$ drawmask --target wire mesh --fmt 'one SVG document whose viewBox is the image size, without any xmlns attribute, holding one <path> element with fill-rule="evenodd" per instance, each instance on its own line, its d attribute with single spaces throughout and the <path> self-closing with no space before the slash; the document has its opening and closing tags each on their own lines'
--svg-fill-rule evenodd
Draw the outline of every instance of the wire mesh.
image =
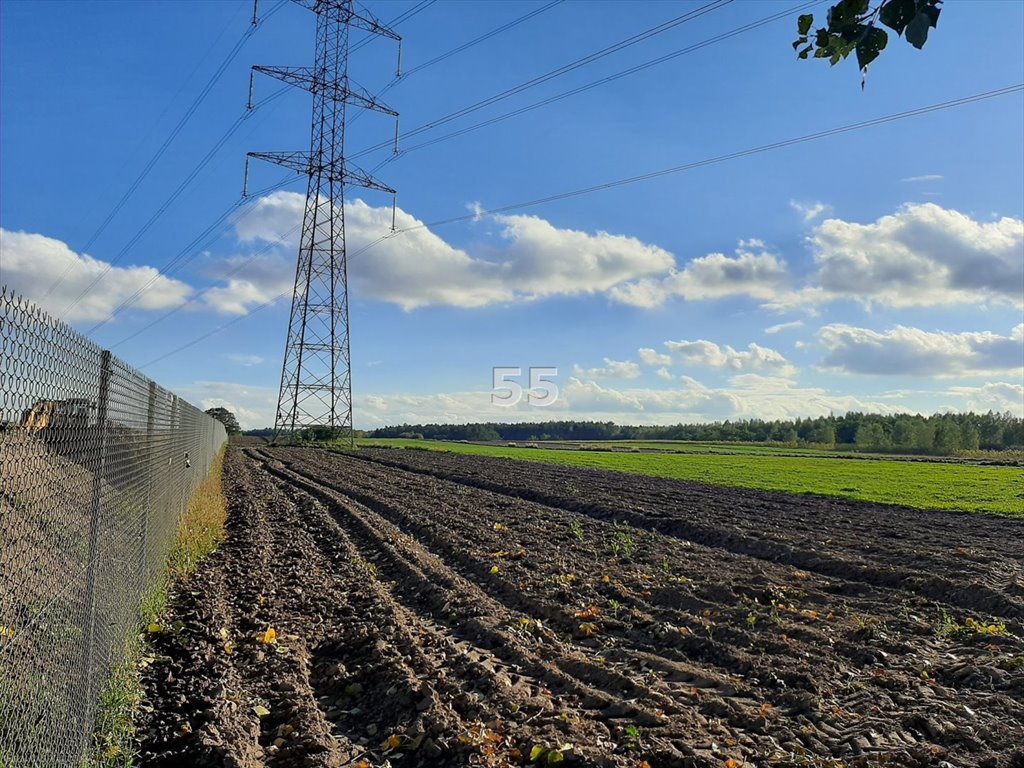
<svg viewBox="0 0 1024 768">
<path fill-rule="evenodd" d="M 100 692 L 137 626 L 141 599 L 161 574 L 184 507 L 227 438 L 222 424 L 163 388 L 70 328 L 4 288 L 0 288 L 0 768 L 79 766 L 89 742 Z"/>
</svg>

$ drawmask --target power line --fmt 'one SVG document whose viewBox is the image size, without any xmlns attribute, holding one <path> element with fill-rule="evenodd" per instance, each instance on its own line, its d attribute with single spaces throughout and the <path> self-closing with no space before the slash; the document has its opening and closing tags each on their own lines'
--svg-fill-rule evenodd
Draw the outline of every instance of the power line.
<svg viewBox="0 0 1024 768">
<path fill-rule="evenodd" d="M 532 79 L 444 116 L 440 117 L 402 134 L 402 138 L 406 139 L 440 126 L 570 72 L 656 36 L 687 22 L 726 6 L 735 0 L 713 0 L 707 4 L 643 31 L 612 45 L 587 55 Z M 380 149 L 393 146 L 391 141 L 385 141 L 367 148 L 351 156 L 358 157 Z"/>
<path fill-rule="evenodd" d="M 394 27 L 408 20 L 434 4 L 438 0 L 421 0 L 418 4 L 396 17 L 387 23 L 387 27 Z M 374 36 L 371 34 L 365 37 L 361 40 L 351 45 L 349 49 L 349 55 L 374 40 Z"/>
<path fill-rule="evenodd" d="M 140 369 L 146 368 L 169 357 L 179 353 L 224 330 L 250 317 L 254 314 L 270 306 L 277 301 L 292 294 L 292 289 L 290 288 L 248 311 L 246 315 L 241 315 L 164 354 L 142 365 Z M 382 236 L 350 254 L 349 258 L 355 257 L 391 236 Z M 290 232 L 297 231 L 300 226 L 296 225 Z M 124 342 L 138 334 L 134 335 L 123 340 L 119 344 Z M 160 318 L 156 322 L 164 319 Z"/>
<path fill-rule="evenodd" d="M 688 46 L 560 93 L 474 124 L 402 149 L 395 155 L 389 156 L 371 169 L 371 173 L 407 154 L 460 136 L 546 106 L 680 57 L 702 49 L 781 19 L 790 17 L 795 13 L 817 5 L 823 4 L 824 0 L 809 0 L 787 10 L 776 13 L 742 26 L 737 27 Z M 374 150 L 365 150 L 351 156 L 355 159 Z"/>
<path fill-rule="evenodd" d="M 564 2 L 564 0 L 554 0 L 545 5 L 516 18 L 509 22 L 460 45 L 408 70 L 403 73 L 403 79 L 421 70 L 437 64 L 451 57 L 467 50 L 534 17 L 547 11 Z"/>
<path fill-rule="evenodd" d="M 171 276 L 206 250 L 231 227 L 221 229 L 199 246 L 200 241 L 206 238 L 246 202 L 247 198 L 243 197 L 233 203 L 187 245 L 183 248 L 148 281 L 119 303 L 106 318 L 101 320 L 86 331 L 86 335 L 90 336 L 101 327 L 112 320 L 118 313 L 129 307 L 144 294 L 148 292 L 160 279 Z M 292 181 L 291 173 L 279 182 L 254 193 L 253 197 L 261 197 L 285 186 Z"/>
<path fill-rule="evenodd" d="M 83 254 L 89 250 L 110 223 L 132 196 L 204 101 L 225 71 L 258 28 L 252 24 L 235 44 L 193 101 L 168 136 L 119 200 L 80 250 Z M 72 267 L 72 261 L 50 286 L 41 298 L 47 298 L 65 278 Z M 265 19 L 273 15 L 285 4 L 286 0 L 281 0 L 266 14 Z"/>
<path fill-rule="evenodd" d="M 762 153 L 901 120 L 986 100 L 1013 93 L 1024 91 L 1024 83 L 1014 85 L 961 98 L 822 131 L 688 163 L 566 192 L 441 220 L 399 230 L 396 235 L 424 228 L 444 225 L 475 218 L 484 215 L 492 215 L 584 195 L 591 193 L 661 177 Z"/>
<path fill-rule="evenodd" d="M 184 308 L 186 304 L 182 303 L 152 321 L 109 347 L 110 349 L 114 349 L 139 336 Z M 218 278 L 224 280 L 229 278 L 236 274 L 249 264 L 279 245 L 279 242 L 271 242 L 239 262 L 234 268 Z M 215 283 L 207 287 L 190 299 L 194 301 L 221 287 L 220 285 Z M 297 224 L 280 237 L 285 238 L 289 237 L 300 229 L 301 224 Z M 271 300 L 271 304 L 275 300 L 281 296 Z"/>
<path fill-rule="evenodd" d="M 350 260 L 388 239 L 424 228 L 441 226 L 472 219 L 485 215 L 492 215 L 583 195 L 674 174 L 813 141 L 987 100 L 1024 91 L 1024 83 L 1009 86 L 939 103 L 779 141 L 680 165 L 673 166 L 626 178 L 486 210 L 421 224 L 399 230 L 395 233 L 380 237 L 349 255 Z M 249 312 L 195 339 L 150 361 L 141 367 L 145 368 L 180 352 L 239 322 L 290 294 L 286 291 L 257 306 Z"/>
<path fill-rule="evenodd" d="M 236 120 L 160 206 L 113 258 L 109 260 L 96 276 L 77 295 L 62 311 L 65 315 L 79 303 L 127 254 L 205 168 L 219 151 L 242 125 L 247 120 L 255 113 L 257 107 L 244 112 Z M 279 97 L 288 87 L 284 86 L 262 102 L 260 106 L 267 104 Z"/>
<path fill-rule="evenodd" d="M 375 94 L 374 99 L 378 98 L 395 86 L 406 81 L 413 74 L 441 62 L 478 44 L 498 34 L 511 29 L 528 20 L 564 2 L 564 0 L 554 0 L 546 5 L 531 11 L 477 37 L 443 53 L 428 61 L 402 73 L 400 77 L 396 77 Z M 359 112 L 349 121 L 350 125 L 358 120 L 364 112 Z M 395 26 L 395 22 L 391 22 L 391 26 Z"/>
<path fill-rule="evenodd" d="M 151 217 L 118 253 L 75 298 L 64 310 L 64 315 L 75 307 L 131 249 L 184 191 L 242 125 L 247 120 L 260 108 L 276 100 L 289 89 L 286 84 L 260 102 L 245 111 L 228 129 Z M 437 0 L 422 0 L 416 6 L 397 17 L 399 23 L 407 20 L 433 4 Z M 244 202 L 244 197 L 235 203 L 199 236 L 197 240 L 203 237 L 232 211 Z M 286 0 L 282 0 L 263 17 L 264 21 L 281 7 Z M 156 282 L 158 275 L 147 284 L 147 288 L 136 292 L 132 297 L 137 298 Z M 89 333 L 93 332 L 111 319 L 112 315 L 91 328 Z M 234 51 L 225 61 L 224 67 L 238 52 Z M 114 313 L 125 308 L 127 304 L 122 302 Z M 276 189 L 282 187 L 283 183 L 267 189 Z M 254 27 L 245 34 L 251 36 Z M 63 277 L 51 286 L 51 291 Z M 70 264 L 65 270 L 65 275 L 70 268 Z M 258 194 L 265 194 L 266 189 Z"/>
<path fill-rule="evenodd" d="M 514 27 L 564 2 L 564 0 L 554 0 L 539 8 L 535 9 L 450 50 L 404 73 L 401 80 L 408 78 L 412 74 L 449 58 Z M 112 312 L 111 316 L 93 326 L 86 334 L 90 335 L 133 301 L 151 288 L 161 276 L 157 275 L 145 286 L 123 302 Z M 181 309 L 179 305 L 111 347 L 116 348 L 157 324 Z M 399 25 L 437 0 L 424 0 L 412 9 L 388 23 L 391 27 Z M 252 261 L 264 251 L 258 251 L 243 261 L 231 272 L 221 278 L 227 277 L 235 273 Z M 210 226 L 214 227 L 241 203 L 236 202 Z M 391 83 L 374 95 L 375 99 L 399 82 L 399 78 L 395 78 Z M 288 89 L 284 87 L 266 100 L 274 99 Z M 214 285 L 205 289 L 196 296 L 201 296 L 218 286 Z M 365 112 L 358 112 L 348 123 L 354 122 Z M 265 190 L 251 195 L 255 197 L 265 194 Z M 210 228 L 197 238 L 201 239 Z"/>
</svg>

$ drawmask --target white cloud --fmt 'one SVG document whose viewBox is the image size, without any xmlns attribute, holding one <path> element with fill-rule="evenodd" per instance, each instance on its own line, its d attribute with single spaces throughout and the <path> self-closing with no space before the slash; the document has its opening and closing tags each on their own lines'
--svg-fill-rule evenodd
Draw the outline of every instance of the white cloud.
<svg viewBox="0 0 1024 768">
<path fill-rule="evenodd" d="M 641 374 L 640 366 L 636 363 L 631 361 L 616 361 L 604 357 L 605 366 L 596 368 L 584 369 L 578 365 L 574 365 L 574 375 L 578 377 L 632 379 L 639 378 Z"/>
<path fill-rule="evenodd" d="M 1024 324 L 1018 325 L 1008 337 L 989 332 L 931 332 L 915 328 L 901 326 L 882 332 L 840 324 L 831 324 L 819 329 L 818 340 L 827 351 L 821 367 L 846 372 L 881 375 L 976 376 L 1009 371 L 1024 371 Z"/>
<path fill-rule="evenodd" d="M 740 351 L 728 345 L 720 346 L 713 342 L 705 340 L 681 341 L 666 341 L 663 346 L 669 350 L 669 355 L 674 365 L 706 367 L 731 371 L 738 373 L 745 372 L 768 371 L 784 376 L 792 376 L 797 371 L 782 354 L 777 351 L 751 342 L 746 350 Z"/>
<path fill-rule="evenodd" d="M 558 228 L 540 217 L 521 215 L 488 217 L 501 225 L 498 243 L 476 248 L 474 254 L 449 244 L 404 210 L 396 211 L 396 226 L 406 232 L 380 240 L 391 231 L 391 207 L 372 207 L 358 199 L 346 204 L 346 241 L 353 280 L 364 295 L 411 310 L 430 305 L 474 307 L 560 295 L 603 293 L 626 281 L 666 272 L 675 263 L 671 253 L 631 237 L 599 231 L 594 233 Z M 235 223 L 241 241 L 282 244 L 286 253 L 297 248 L 298 227 L 305 206 L 302 194 L 276 192 L 261 199 Z M 278 294 L 291 283 L 294 268 L 286 258 L 269 257 L 256 262 L 262 269 L 245 269 L 209 300 L 224 311 L 237 311 Z M 365 257 L 361 251 L 373 247 Z"/>
<path fill-rule="evenodd" d="M 672 364 L 672 358 L 666 354 L 658 353 L 655 349 L 649 348 L 641 348 L 637 351 L 642 362 L 648 365 L 658 365 L 665 366 Z"/>
<path fill-rule="evenodd" d="M 261 356 L 250 354 L 245 354 L 233 353 L 228 355 L 228 359 L 245 367 L 249 367 L 263 363 L 266 360 Z"/>
<path fill-rule="evenodd" d="M 764 329 L 765 334 L 776 334 L 782 331 L 794 329 L 802 327 L 804 324 L 802 320 L 782 323 L 770 326 Z"/>
<path fill-rule="evenodd" d="M 802 216 L 805 222 L 811 222 L 831 208 L 829 206 L 821 202 L 805 203 L 791 200 L 789 205 Z"/>
<path fill-rule="evenodd" d="M 676 377 L 665 367 L 661 367 L 656 372 L 658 376 L 664 379 L 668 380 L 672 380 Z"/>
<path fill-rule="evenodd" d="M 994 411 L 1000 413 L 1010 412 L 1017 417 L 1024 417 L 1024 385 L 1005 382 L 990 382 L 978 387 L 960 386 L 951 387 L 947 390 L 947 394 L 963 399 L 967 410 L 978 412 Z"/>
<path fill-rule="evenodd" d="M 808 238 L 818 269 L 813 282 L 822 290 L 819 299 L 852 298 L 899 307 L 970 303 L 1007 302 L 1018 305 L 1024 304 L 1024 220 L 1007 217 L 986 223 L 976 221 L 961 213 L 929 203 L 904 205 L 897 213 L 882 217 L 872 224 L 858 224 L 833 218 L 822 222 Z"/>
<path fill-rule="evenodd" d="M 943 180 L 945 176 L 937 174 L 925 174 L 927 175 L 913 176 L 904 178 L 900 181 L 908 183 L 935 181 Z"/>
<path fill-rule="evenodd" d="M 127 305 L 132 308 L 150 310 L 168 309 L 184 304 L 192 292 L 191 287 L 182 282 L 164 276 L 155 268 L 147 266 L 112 267 L 103 275 L 109 264 L 86 254 L 78 254 L 62 241 L 42 235 L 0 228 L 0 281 L 37 304 L 52 315 L 68 321 L 104 320 L 110 317 L 113 310 L 137 291 L 146 289 Z M 102 279 L 64 316 L 63 311 L 102 273 Z M 51 285 L 61 275 L 65 275 L 52 294 L 44 297 Z"/>
<path fill-rule="evenodd" d="M 735 257 L 717 253 L 693 259 L 681 270 L 671 269 L 666 277 L 640 279 L 615 287 L 609 293 L 615 301 L 639 307 L 653 307 L 661 305 L 670 297 L 677 296 L 689 300 L 703 300 L 743 295 L 759 299 L 776 300 L 786 292 L 789 280 L 786 262 L 777 255 L 764 250 L 761 241 L 745 241 L 737 248 Z"/>
<path fill-rule="evenodd" d="M 880 401 L 830 393 L 826 389 L 801 387 L 786 379 L 741 374 L 732 380 L 729 387 L 710 388 L 688 376 L 679 377 L 677 385 L 663 389 L 647 388 L 615 388 L 602 383 L 571 377 L 565 382 L 559 382 L 561 390 L 558 402 L 549 408 L 522 407 L 507 410 L 489 404 L 490 392 L 463 392 L 423 395 L 370 395 L 355 397 L 355 419 L 360 428 L 405 423 L 503 421 L 541 421 L 550 419 L 611 420 L 624 424 L 673 424 L 683 422 L 695 423 L 740 418 L 789 418 L 824 415 L 849 411 L 895 412 L 894 408 Z"/>
</svg>

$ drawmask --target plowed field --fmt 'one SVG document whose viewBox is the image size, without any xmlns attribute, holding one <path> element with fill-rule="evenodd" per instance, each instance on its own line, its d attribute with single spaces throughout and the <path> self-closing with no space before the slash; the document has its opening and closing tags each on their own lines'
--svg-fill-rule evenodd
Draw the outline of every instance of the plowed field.
<svg viewBox="0 0 1024 768">
<path fill-rule="evenodd" d="M 352 456 L 310 450 L 263 448 L 231 451 L 225 473 L 231 515 L 227 541 L 175 595 L 144 674 L 146 693 L 139 726 L 142 766 L 388 766 L 539 765 L 744 767 L 757 766 L 868 766 L 1022 768 L 1024 761 L 1024 522 L 1004 518 L 969 516 L 715 487 L 658 478 L 421 451 L 363 450 Z"/>
</svg>

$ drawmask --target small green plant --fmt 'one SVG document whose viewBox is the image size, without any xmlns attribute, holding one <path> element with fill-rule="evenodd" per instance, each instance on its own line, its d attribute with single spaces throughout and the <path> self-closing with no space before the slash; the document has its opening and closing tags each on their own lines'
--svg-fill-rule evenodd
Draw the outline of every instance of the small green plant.
<svg viewBox="0 0 1024 768">
<path fill-rule="evenodd" d="M 366 560 L 356 557 L 351 560 L 352 564 L 364 570 L 365 570 L 376 578 L 378 570 L 376 564 Z"/>
<path fill-rule="evenodd" d="M 949 614 L 946 608 L 941 608 L 941 618 L 937 633 L 940 637 L 964 637 L 972 634 L 983 635 L 1006 635 L 1007 631 L 1005 623 L 993 618 L 990 622 L 980 621 L 973 617 L 968 617 L 962 624 Z"/>
<path fill-rule="evenodd" d="M 632 534 L 629 525 L 620 521 L 615 523 L 615 529 L 609 547 L 612 553 L 617 557 L 623 557 L 631 560 L 638 550 L 638 545 Z"/>
<path fill-rule="evenodd" d="M 755 630 L 758 618 L 754 612 L 750 612 L 747 617 L 746 621 L 751 630 Z"/>
<path fill-rule="evenodd" d="M 581 540 L 584 538 L 584 534 L 583 527 L 581 523 L 578 519 L 573 519 L 570 523 L 570 528 L 572 532 L 576 539 Z"/>
<path fill-rule="evenodd" d="M 608 602 L 609 608 L 613 618 L 617 618 L 617 614 L 621 608 L 621 604 L 618 600 L 614 599 L 609 599 Z"/>
<path fill-rule="evenodd" d="M 623 732 L 624 736 L 622 746 L 629 751 L 640 750 L 643 746 L 643 735 L 641 729 L 633 724 L 625 728 Z"/>
</svg>

